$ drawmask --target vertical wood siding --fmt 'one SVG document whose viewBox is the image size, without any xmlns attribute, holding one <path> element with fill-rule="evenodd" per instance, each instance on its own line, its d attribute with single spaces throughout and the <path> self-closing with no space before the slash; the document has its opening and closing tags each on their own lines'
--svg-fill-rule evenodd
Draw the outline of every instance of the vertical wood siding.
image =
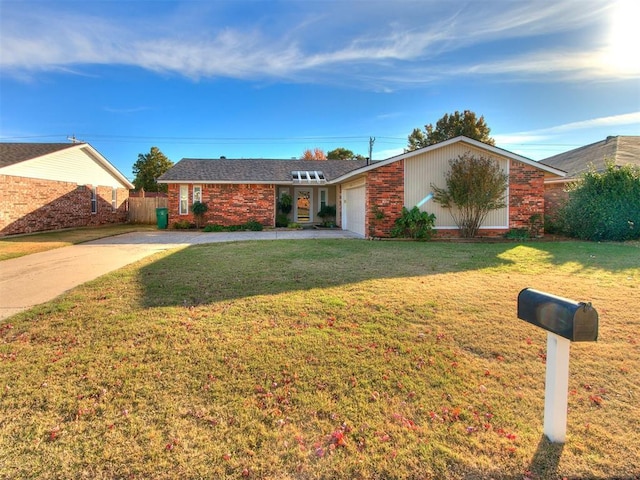
<svg viewBox="0 0 640 480">
<path fill-rule="evenodd" d="M 432 184 L 441 188 L 445 187 L 445 176 L 450 167 L 449 162 L 468 152 L 478 156 L 487 156 L 487 152 L 467 145 L 456 144 L 431 151 L 405 160 L 405 206 L 410 209 L 432 192 Z M 436 214 L 436 228 L 457 228 L 449 210 L 442 207 L 432 200 L 430 200 L 421 206 L 421 210 Z M 509 221 L 508 216 L 509 206 L 489 213 L 481 228 L 508 228 Z M 504 172 L 509 173 L 509 159 L 495 155 L 490 156 L 497 161 Z M 508 190 L 505 195 L 508 199 Z"/>
</svg>

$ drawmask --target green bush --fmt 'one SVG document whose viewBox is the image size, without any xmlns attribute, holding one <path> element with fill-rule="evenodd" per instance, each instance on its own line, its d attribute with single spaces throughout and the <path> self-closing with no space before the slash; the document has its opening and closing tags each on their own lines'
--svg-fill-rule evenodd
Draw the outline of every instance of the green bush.
<svg viewBox="0 0 640 480">
<path fill-rule="evenodd" d="M 395 221 L 395 225 L 391 232 L 391 237 L 402 238 L 411 238 L 421 240 L 427 240 L 431 238 L 433 234 L 433 227 L 436 219 L 435 215 L 420 211 L 419 207 L 415 206 L 410 210 L 403 206 L 401 216 Z"/>
<path fill-rule="evenodd" d="M 286 214 L 278 214 L 276 217 L 276 227 L 287 227 L 289 220 Z"/>
<path fill-rule="evenodd" d="M 192 228 L 192 224 L 187 220 L 182 220 L 174 223 L 173 226 L 174 229 L 188 229 Z"/>
<path fill-rule="evenodd" d="M 215 224 L 208 224 L 204 229 L 205 232 L 220 232 L 224 231 L 225 227 L 221 225 Z"/>
<path fill-rule="evenodd" d="M 519 240 L 526 240 L 530 238 L 530 233 L 528 228 L 513 228 L 503 235 L 506 239 Z"/>
<path fill-rule="evenodd" d="M 246 223 L 243 226 L 244 229 L 252 231 L 262 231 L 264 227 L 261 223 L 255 220 L 251 220 Z"/>
<path fill-rule="evenodd" d="M 202 221 L 204 217 L 204 215 L 208 210 L 208 204 L 201 202 L 197 201 L 192 204 L 190 209 L 193 214 L 196 221 L 196 228 L 199 228 Z"/>
<path fill-rule="evenodd" d="M 608 162 L 605 172 L 600 173 L 593 171 L 586 173 L 579 182 L 570 187 L 568 201 L 559 213 L 564 231 L 567 235 L 584 240 L 601 241 L 622 241 L 640 238 L 640 168 L 629 165 L 620 167 Z"/>
</svg>

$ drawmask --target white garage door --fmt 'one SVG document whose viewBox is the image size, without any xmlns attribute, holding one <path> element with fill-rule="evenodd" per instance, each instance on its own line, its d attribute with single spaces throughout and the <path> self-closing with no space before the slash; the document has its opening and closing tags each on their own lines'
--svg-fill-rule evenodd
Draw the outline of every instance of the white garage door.
<svg viewBox="0 0 640 480">
<path fill-rule="evenodd" d="M 343 228 L 358 234 L 365 236 L 365 185 L 358 187 L 345 190 L 343 210 Z"/>
</svg>

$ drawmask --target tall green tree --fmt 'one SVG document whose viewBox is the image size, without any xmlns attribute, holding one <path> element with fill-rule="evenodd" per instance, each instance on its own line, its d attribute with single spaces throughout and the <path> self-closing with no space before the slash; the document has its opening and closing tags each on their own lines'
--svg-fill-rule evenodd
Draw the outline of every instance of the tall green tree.
<svg viewBox="0 0 640 480">
<path fill-rule="evenodd" d="M 360 160 L 365 160 L 365 157 L 361 155 L 357 155 L 352 151 L 343 147 L 339 147 L 335 149 L 328 152 L 326 156 L 328 160 L 353 160 L 351 159 Z"/>
<path fill-rule="evenodd" d="M 494 145 L 494 140 L 490 136 L 490 129 L 487 125 L 483 116 L 477 117 L 475 113 L 466 109 L 463 113 L 456 111 L 451 114 L 445 114 L 441 119 L 437 121 L 435 126 L 432 124 L 425 125 L 425 131 L 416 127 L 408 137 L 408 144 L 405 151 L 411 151 L 441 142 L 462 135 L 482 142 L 490 145 Z"/>
<path fill-rule="evenodd" d="M 489 212 L 506 206 L 505 195 L 508 184 L 508 175 L 504 173 L 497 162 L 490 158 L 482 156 L 475 156 L 468 152 L 450 161 L 450 169 L 445 176 L 446 187 L 442 188 L 431 185 L 434 193 L 434 201 L 449 209 L 462 237 L 471 238 L 476 235 L 486 216 Z"/>
<path fill-rule="evenodd" d="M 148 154 L 139 154 L 138 159 L 133 166 L 132 171 L 135 176 L 134 183 L 136 190 L 143 189 L 148 192 L 167 192 L 168 185 L 164 184 L 158 184 L 156 179 L 173 166 L 173 162 L 166 157 L 158 148 L 153 146 Z"/>
</svg>

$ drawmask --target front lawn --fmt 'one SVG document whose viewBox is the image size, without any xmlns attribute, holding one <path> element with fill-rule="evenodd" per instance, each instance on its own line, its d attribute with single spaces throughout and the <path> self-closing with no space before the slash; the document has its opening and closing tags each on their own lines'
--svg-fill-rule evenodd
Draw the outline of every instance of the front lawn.
<svg viewBox="0 0 640 480">
<path fill-rule="evenodd" d="M 200 245 L 157 255 L 84 285 L 57 300 L 0 322 L 0 478 L 289 478 L 293 479 L 368 478 L 494 478 L 498 479 L 629 478 L 640 475 L 640 250 L 634 246 L 574 242 L 474 244 L 379 242 L 351 240 L 303 240 Z M 567 444 L 551 445 L 542 436 L 546 333 L 516 318 L 516 295 L 525 286 L 592 303 L 600 315 L 600 341 L 572 344 Z"/>
</svg>

